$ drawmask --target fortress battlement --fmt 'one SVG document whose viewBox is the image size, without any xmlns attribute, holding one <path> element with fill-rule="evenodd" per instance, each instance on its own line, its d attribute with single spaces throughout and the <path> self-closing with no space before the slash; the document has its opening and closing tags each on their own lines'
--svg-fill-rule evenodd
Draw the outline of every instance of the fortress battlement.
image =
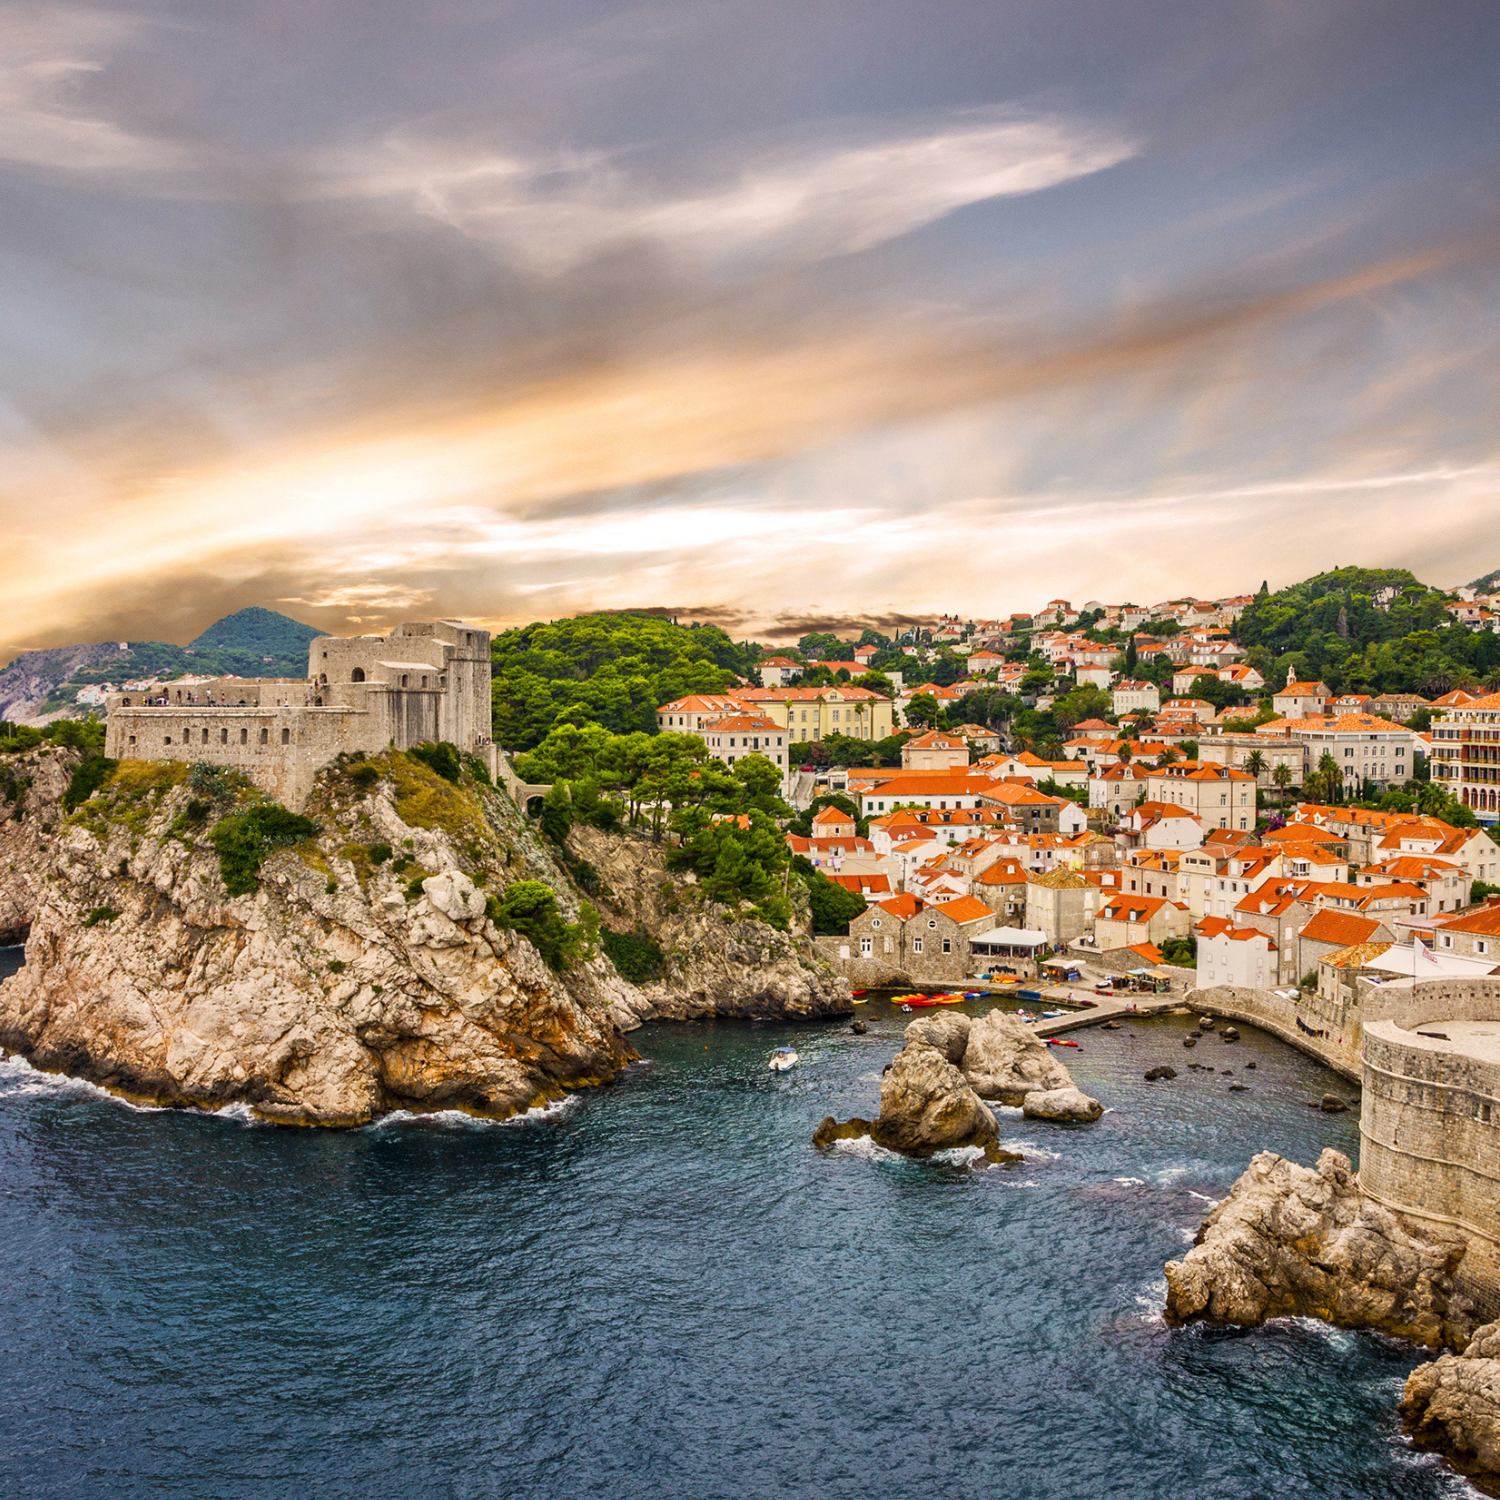
<svg viewBox="0 0 1500 1500">
<path fill-rule="evenodd" d="M 121 692 L 107 697 L 106 755 L 119 759 L 202 761 L 237 769 L 290 808 L 303 805 L 319 768 L 341 753 L 406 749 L 423 742 L 446 740 L 465 750 L 481 749 L 489 744 L 491 717 L 489 633 L 455 620 L 404 623 L 386 636 L 318 637 L 309 644 L 309 670 L 306 679 L 203 679 L 165 684 L 145 692 Z"/>
</svg>

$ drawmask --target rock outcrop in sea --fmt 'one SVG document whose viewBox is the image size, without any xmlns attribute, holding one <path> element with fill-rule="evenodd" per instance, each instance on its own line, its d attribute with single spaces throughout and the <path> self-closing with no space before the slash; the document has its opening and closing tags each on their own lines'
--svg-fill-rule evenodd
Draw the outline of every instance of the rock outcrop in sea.
<svg viewBox="0 0 1500 1500">
<path fill-rule="evenodd" d="M 6 825 L 13 924 L 28 927 L 25 967 L 0 986 L 0 1044 L 45 1069 L 77 1075 L 135 1099 L 212 1109 L 243 1102 L 268 1121 L 314 1125 L 355 1125 L 396 1109 L 508 1116 L 613 1078 L 636 1055 L 623 1033 L 654 1014 L 698 1015 L 693 998 L 744 966 L 737 992 L 748 1014 L 763 994 L 769 1015 L 848 1011 L 847 988 L 814 959 L 811 941 L 738 919 L 689 890 L 674 893 L 684 928 L 701 932 L 645 991 L 623 979 L 604 952 L 574 876 L 585 872 L 606 918 L 636 877 L 677 892 L 644 842 L 618 834 L 612 884 L 544 841 L 506 796 L 465 771 L 455 784 L 404 753 L 340 760 L 322 772 L 307 811 L 317 828 L 257 844 L 253 828 L 227 842 L 223 832 L 264 799 L 239 779 L 170 762 L 123 762 L 103 788 L 68 817 L 59 803 L 77 754 L 42 751 L 3 762 L 14 778 L 29 780 L 19 818 Z M 544 884 L 556 899 L 550 927 L 571 945 L 563 961 L 506 916 L 497 898 L 521 881 Z M 251 876 L 234 895 L 226 872 L 250 854 Z"/>
<path fill-rule="evenodd" d="M 993 1151 L 998 1135 L 995 1117 L 983 1098 L 1019 1103 L 1036 1118 L 1091 1121 L 1103 1114 L 1103 1106 L 1077 1090 L 1069 1073 L 1022 1024 L 1000 1011 L 975 1019 L 950 1011 L 917 1018 L 906 1026 L 904 1047 L 887 1069 L 882 1080 L 880 1113 L 872 1123 L 854 1119 L 842 1125 L 827 1116 L 814 1134 L 814 1145 L 825 1146 L 855 1134 L 869 1134 L 877 1144 L 912 1155 L 929 1155 L 938 1150 L 977 1145 Z"/>
<path fill-rule="evenodd" d="M 1386 1209 L 1361 1194 L 1349 1158 L 1326 1148 L 1312 1170 L 1269 1152 L 1259 1153 L 1200 1228 L 1193 1249 L 1180 1261 L 1166 1262 L 1167 1322 L 1256 1327 L 1272 1317 L 1312 1316 L 1342 1327 L 1377 1330 L 1436 1349 L 1465 1347 L 1477 1322 L 1472 1304 L 1455 1289 L 1453 1277 L 1466 1245 L 1456 1238 L 1416 1238 Z"/>
<path fill-rule="evenodd" d="M 1500 1496 L 1500 1323 L 1490 1323 L 1476 1330 L 1462 1354 L 1446 1354 L 1415 1369 L 1407 1379 L 1399 1412 L 1409 1435 L 1419 1447 L 1437 1451 L 1487 1493 Z"/>
</svg>

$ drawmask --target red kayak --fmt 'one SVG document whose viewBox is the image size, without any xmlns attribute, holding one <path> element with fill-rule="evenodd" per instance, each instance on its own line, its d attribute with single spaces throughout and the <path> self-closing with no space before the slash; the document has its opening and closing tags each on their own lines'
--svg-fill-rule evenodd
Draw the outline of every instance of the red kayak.
<svg viewBox="0 0 1500 1500">
<path fill-rule="evenodd" d="M 1072 1047 L 1076 1048 L 1080 1045 L 1075 1041 L 1056 1038 L 1047 1038 L 1046 1040 L 1049 1045 Z"/>
</svg>

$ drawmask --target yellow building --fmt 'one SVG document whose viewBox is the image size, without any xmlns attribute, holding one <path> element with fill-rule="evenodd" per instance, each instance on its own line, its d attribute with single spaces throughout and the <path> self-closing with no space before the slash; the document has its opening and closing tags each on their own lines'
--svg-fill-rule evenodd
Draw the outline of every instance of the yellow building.
<svg viewBox="0 0 1500 1500">
<path fill-rule="evenodd" d="M 893 734 L 893 706 L 890 700 L 868 690 L 841 684 L 825 687 L 736 689 L 731 694 L 745 709 L 768 716 L 787 728 L 789 743 L 820 740 L 834 734 L 867 740 L 881 740 Z M 670 704 L 661 711 L 664 715 L 672 709 Z"/>
</svg>

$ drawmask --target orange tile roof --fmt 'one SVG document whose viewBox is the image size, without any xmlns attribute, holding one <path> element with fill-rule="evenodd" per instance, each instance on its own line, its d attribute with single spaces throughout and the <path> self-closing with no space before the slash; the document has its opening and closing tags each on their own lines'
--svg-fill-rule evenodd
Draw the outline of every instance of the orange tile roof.
<svg viewBox="0 0 1500 1500">
<path fill-rule="evenodd" d="M 906 921 L 923 909 L 923 901 L 909 893 L 901 893 L 878 900 L 875 904 L 900 920 Z"/>
<path fill-rule="evenodd" d="M 1115 897 L 1099 911 L 1098 918 L 1102 920 L 1136 922 L 1147 921 L 1168 903 L 1165 898 L 1138 896 L 1121 894 Z"/>
<path fill-rule="evenodd" d="M 1301 937 L 1312 941 L 1335 944 L 1342 948 L 1369 941 L 1381 925 L 1378 920 L 1324 907 L 1317 911 L 1302 930 Z"/>
<path fill-rule="evenodd" d="M 829 805 L 820 810 L 813 820 L 814 825 L 836 823 L 852 826 L 858 821 L 854 816 L 847 813 L 835 806 Z"/>
<path fill-rule="evenodd" d="M 1163 957 L 1160 951 L 1155 945 L 1148 943 L 1130 944 L 1128 951 L 1135 953 L 1154 965 L 1163 963 Z"/>
<path fill-rule="evenodd" d="M 938 904 L 935 909 L 957 923 L 962 924 L 985 918 L 993 919 L 995 913 L 982 902 L 970 896 L 964 896 Z"/>
<path fill-rule="evenodd" d="M 1445 929 L 1483 936 L 1500 936 L 1500 903 L 1491 902 L 1480 908 L 1439 919 L 1437 925 Z"/>
</svg>

